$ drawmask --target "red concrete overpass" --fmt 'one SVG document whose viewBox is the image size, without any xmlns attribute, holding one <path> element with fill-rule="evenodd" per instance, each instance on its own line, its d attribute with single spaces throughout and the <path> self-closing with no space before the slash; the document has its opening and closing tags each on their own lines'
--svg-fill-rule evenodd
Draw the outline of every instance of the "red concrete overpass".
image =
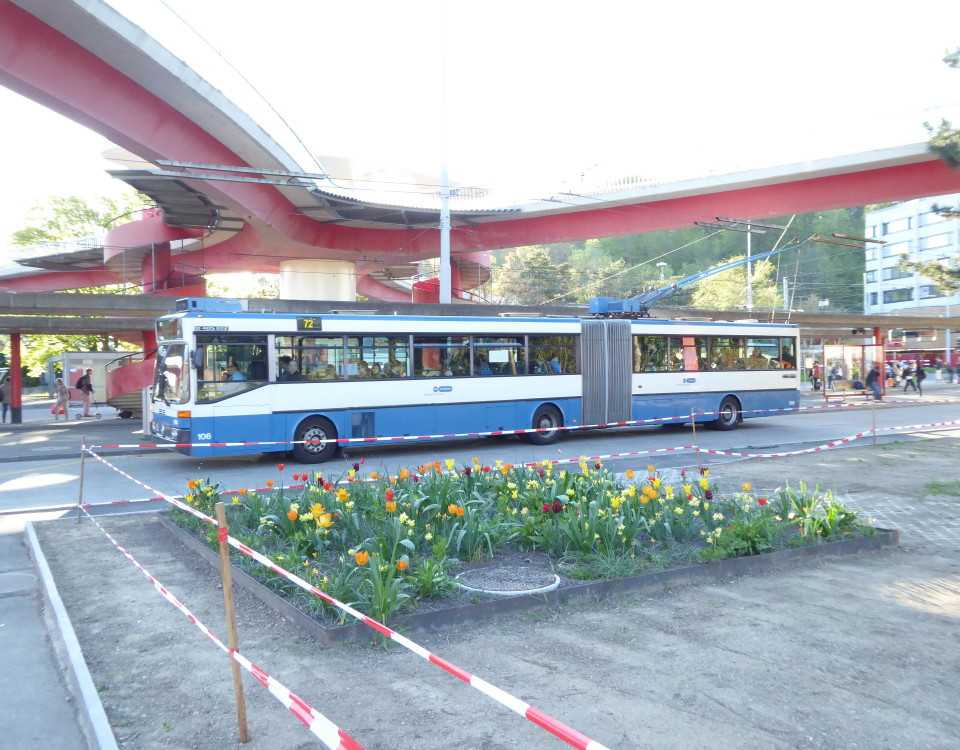
<svg viewBox="0 0 960 750">
<path fill-rule="evenodd" d="M 96 131 L 141 160 L 137 168 L 114 174 L 153 198 L 160 208 L 111 232 L 100 254 L 61 254 L 34 260 L 21 276 L 0 281 L 0 291 L 46 291 L 125 281 L 142 285 L 147 293 L 185 294 L 203 292 L 203 273 L 237 271 L 278 272 L 292 284 L 286 295 L 351 299 L 354 289 L 373 299 L 404 302 L 411 294 L 392 280 L 409 278 L 413 263 L 440 255 L 439 200 L 435 186 L 399 205 L 385 193 L 357 192 L 325 172 L 305 174 L 300 164 L 242 111 L 139 28 L 99 0 L 0 0 L 0 83 Z M 465 291 L 486 280 L 490 249 L 676 229 L 723 216 L 763 218 L 960 192 L 960 172 L 950 170 L 920 143 L 859 154 L 670 183 L 646 184 L 584 195 L 558 194 L 528 205 L 498 205 L 495 193 L 460 185 L 451 203 L 454 286 Z M 297 287 L 298 279 L 324 277 L 313 295 Z"/>
</svg>

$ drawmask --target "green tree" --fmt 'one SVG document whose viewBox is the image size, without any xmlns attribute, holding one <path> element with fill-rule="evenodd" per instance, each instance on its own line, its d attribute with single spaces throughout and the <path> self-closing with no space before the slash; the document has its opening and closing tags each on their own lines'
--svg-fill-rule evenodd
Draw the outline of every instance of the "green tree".
<svg viewBox="0 0 960 750">
<path fill-rule="evenodd" d="M 212 297 L 235 298 L 279 298 L 279 275 L 275 274 L 251 273 L 225 273 L 205 275 L 207 295 Z"/>
<path fill-rule="evenodd" d="M 924 124 L 931 137 L 928 142 L 929 149 L 953 169 L 960 169 L 960 129 L 954 128 L 951 122 L 943 119 L 936 128 L 929 123 Z M 940 260 L 917 262 L 905 258 L 898 263 L 899 268 L 925 276 L 939 285 L 944 293 L 951 294 L 960 289 L 960 267 L 952 267 L 943 264 Z M 953 52 L 946 54 L 943 60 L 951 68 L 960 70 L 960 47 Z M 934 211 L 953 219 L 960 218 L 960 209 L 956 208 L 942 207 L 934 205 Z M 954 255 L 955 265 L 960 256 Z"/>
<path fill-rule="evenodd" d="M 695 308 L 732 310 L 747 303 L 747 268 L 745 264 L 722 272 L 698 282 L 692 295 L 690 305 Z M 752 264 L 752 275 L 753 303 L 755 308 L 764 309 L 780 306 L 781 300 L 775 278 L 773 264 L 769 258 Z M 714 267 L 730 262 L 746 258 L 745 254 L 730 258 Z"/>
<path fill-rule="evenodd" d="M 130 220 L 130 214 L 149 206 L 149 200 L 140 193 L 130 193 L 119 199 L 100 197 L 91 202 L 78 196 L 51 197 L 33 206 L 28 213 L 27 226 L 12 233 L 10 240 L 12 245 L 22 247 L 83 237 L 99 233 L 115 224 Z"/>
<path fill-rule="evenodd" d="M 542 246 L 519 247 L 507 254 L 500 265 L 493 269 L 492 289 L 494 294 L 504 301 L 508 300 L 523 305 L 541 305 L 563 296 L 569 291 L 569 267 L 567 263 L 553 260 L 548 249 Z"/>
<path fill-rule="evenodd" d="M 931 137 L 928 143 L 930 150 L 937 154 L 939 158 L 955 169 L 960 167 L 960 129 L 954 128 L 951 122 L 943 119 L 936 128 L 929 123 L 924 124 Z M 960 69 L 960 48 L 952 52 L 946 54 L 943 60 L 950 68 Z"/>
<path fill-rule="evenodd" d="M 12 244 L 22 246 L 80 238 L 94 234 L 110 225 L 132 220 L 131 214 L 150 205 L 145 197 L 138 193 L 128 195 L 118 200 L 102 197 L 90 202 L 77 196 L 53 197 L 33 207 L 28 216 L 28 225 L 11 235 Z M 21 360 L 29 376 L 37 377 L 46 372 L 46 359 L 68 351 L 93 352 L 122 351 L 137 351 L 139 347 L 111 336 L 91 335 L 44 335 L 24 338 Z M 99 287 L 73 289 L 63 293 L 139 294 L 137 289 L 118 284 Z"/>
</svg>

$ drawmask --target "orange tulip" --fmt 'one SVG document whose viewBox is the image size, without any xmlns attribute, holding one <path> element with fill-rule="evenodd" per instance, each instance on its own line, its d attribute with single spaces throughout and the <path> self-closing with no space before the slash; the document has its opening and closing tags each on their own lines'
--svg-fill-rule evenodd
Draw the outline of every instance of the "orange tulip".
<svg viewBox="0 0 960 750">
<path fill-rule="evenodd" d="M 387 512 L 393 513 L 396 509 L 396 502 L 392 501 L 388 502 L 385 505 Z"/>
<path fill-rule="evenodd" d="M 370 554 L 368 551 L 362 550 L 355 554 L 355 559 L 357 564 L 362 566 L 366 564 L 369 560 Z"/>
<path fill-rule="evenodd" d="M 298 519 L 299 515 L 297 511 L 295 510 L 290 510 L 287 514 L 287 518 L 291 521 L 295 521 Z"/>
<path fill-rule="evenodd" d="M 396 567 L 398 571 L 405 571 L 408 567 L 408 562 L 402 559 L 397 562 Z"/>
</svg>

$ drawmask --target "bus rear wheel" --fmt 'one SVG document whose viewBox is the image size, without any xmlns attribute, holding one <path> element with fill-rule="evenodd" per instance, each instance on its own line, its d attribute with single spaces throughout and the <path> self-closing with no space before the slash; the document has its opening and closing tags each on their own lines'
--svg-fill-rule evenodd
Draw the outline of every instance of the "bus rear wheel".
<svg viewBox="0 0 960 750">
<path fill-rule="evenodd" d="M 727 396 L 722 401 L 718 410 L 718 418 L 707 424 L 713 429 L 723 431 L 728 431 L 735 428 L 740 416 L 740 406 L 738 401 L 733 397 Z"/>
<path fill-rule="evenodd" d="M 522 436 L 526 442 L 535 445 L 548 445 L 557 441 L 561 433 L 558 428 L 563 426 L 562 414 L 554 406 L 543 405 L 536 410 L 532 422 L 532 428 L 544 431 L 533 433 L 526 433 Z"/>
<path fill-rule="evenodd" d="M 330 421 L 322 417 L 312 417 L 303 421 L 298 427 L 295 434 L 296 445 L 291 449 L 291 457 L 301 463 L 320 463 L 333 457 L 337 451 L 338 447 L 336 429 Z"/>
</svg>

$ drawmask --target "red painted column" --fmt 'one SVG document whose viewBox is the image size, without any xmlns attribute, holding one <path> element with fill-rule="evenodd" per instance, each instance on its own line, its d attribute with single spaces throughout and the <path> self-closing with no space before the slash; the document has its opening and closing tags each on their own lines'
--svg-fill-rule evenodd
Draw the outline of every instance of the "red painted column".
<svg viewBox="0 0 960 750">
<path fill-rule="evenodd" d="M 21 333 L 10 333 L 10 348 L 11 352 L 10 373 L 11 394 L 10 413 L 12 424 L 22 424 L 22 374 L 21 351 Z"/>
<path fill-rule="evenodd" d="M 142 331 L 143 341 L 143 345 L 144 359 L 156 358 L 157 342 L 156 329 L 151 329 Z"/>
</svg>

